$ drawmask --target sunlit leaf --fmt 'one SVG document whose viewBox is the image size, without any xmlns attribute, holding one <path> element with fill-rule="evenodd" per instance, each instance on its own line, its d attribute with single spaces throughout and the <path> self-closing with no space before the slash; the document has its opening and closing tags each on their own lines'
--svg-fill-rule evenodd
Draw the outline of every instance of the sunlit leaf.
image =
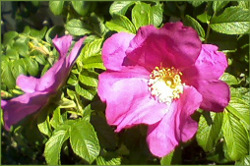
<svg viewBox="0 0 250 166">
<path fill-rule="evenodd" d="M 61 14 L 63 9 L 64 1 L 50 1 L 49 3 L 49 7 L 52 12 L 56 15 L 60 15 Z"/>
<path fill-rule="evenodd" d="M 209 151 L 213 151 L 217 142 L 219 138 L 219 134 L 221 130 L 223 119 L 223 115 L 222 113 L 206 112 L 204 111 L 200 118 L 199 123 L 198 132 L 197 130 L 196 138 L 198 143 L 206 152 Z"/>
<path fill-rule="evenodd" d="M 157 27 L 158 26 L 160 26 L 163 20 L 163 6 L 162 4 L 158 4 L 156 5 L 155 5 L 151 7 L 151 24 L 152 24 Z"/>
<path fill-rule="evenodd" d="M 82 81 L 80 82 L 88 86 L 97 87 L 98 81 L 98 74 L 94 72 L 89 72 L 91 71 L 84 70 L 84 72 L 83 70 L 79 76 L 79 80 Z"/>
<path fill-rule="evenodd" d="M 111 21 L 106 22 L 106 26 L 111 30 L 119 32 L 125 32 L 132 33 L 136 33 L 136 30 L 134 26 L 130 20 L 125 16 L 117 14 L 113 14 L 113 17 Z"/>
<path fill-rule="evenodd" d="M 226 6 L 230 1 L 213 1 L 212 7 L 214 12 L 218 12 Z"/>
<path fill-rule="evenodd" d="M 235 76 L 232 75 L 228 73 L 224 73 L 221 77 L 220 79 L 225 82 L 229 85 L 235 85 L 239 84 L 239 83 Z"/>
<path fill-rule="evenodd" d="M 47 143 L 45 144 L 45 148 L 44 155 L 46 160 L 49 165 L 56 165 L 60 164 L 60 157 L 61 149 L 63 144 L 69 137 L 69 131 L 70 127 L 67 125 L 63 126 L 61 126 L 61 127 L 55 130 L 54 130 L 52 135 L 49 139 Z"/>
<path fill-rule="evenodd" d="M 91 30 L 90 30 L 88 25 L 85 24 L 85 23 L 78 19 L 73 19 L 67 22 L 65 28 L 66 26 L 66 30 L 72 35 L 81 36 L 88 34 L 92 33 L 91 32 Z"/>
<path fill-rule="evenodd" d="M 202 36 L 200 37 L 205 38 L 205 32 L 203 28 L 202 27 L 199 22 L 192 17 L 188 15 L 186 15 L 185 18 L 184 23 L 187 25 L 192 27 L 198 32 L 199 36 Z"/>
<path fill-rule="evenodd" d="M 142 26 L 149 25 L 151 22 L 151 12 L 148 11 L 151 11 L 151 6 L 149 4 L 143 3 L 139 3 L 135 5 L 132 10 L 132 21 L 136 28 L 137 29 L 138 29 Z"/>
<path fill-rule="evenodd" d="M 70 142 L 73 150 L 76 154 L 84 159 L 91 164 L 96 158 L 99 154 L 100 150 L 100 147 L 98 139 L 95 131 L 92 125 L 88 122 L 84 120 L 79 120 L 79 121 L 73 124 L 70 133 Z"/>
<path fill-rule="evenodd" d="M 76 12 L 81 15 L 84 16 L 88 13 L 90 6 L 90 2 L 86 1 L 72 1 L 72 5 Z"/>
<path fill-rule="evenodd" d="M 210 25 L 211 28 L 216 31 L 221 33 L 228 34 L 242 34 L 249 33 L 250 29 L 249 19 L 250 20 L 249 10 L 238 7 L 227 7 L 224 12 L 220 15 L 212 18 Z"/>
<path fill-rule="evenodd" d="M 227 111 L 224 111 L 223 124 L 222 128 L 223 134 L 225 140 L 226 150 L 227 155 L 231 158 L 230 159 L 235 161 L 240 159 L 243 156 L 247 155 L 249 151 L 249 133 L 244 127 L 240 120 L 233 114 Z"/>
<path fill-rule="evenodd" d="M 112 158 L 105 158 L 101 156 L 100 156 L 96 159 L 97 165 L 121 165 L 121 158 L 120 157 Z"/>
<path fill-rule="evenodd" d="M 242 160 L 236 161 L 235 165 L 250 165 L 250 155 L 246 155 L 248 156 L 244 156 L 243 158 L 240 159 Z"/>
<path fill-rule="evenodd" d="M 128 8 L 134 4 L 136 2 L 134 1 L 114 1 L 110 7 L 109 12 L 111 15 L 116 14 L 126 15 L 125 14 Z"/>
</svg>

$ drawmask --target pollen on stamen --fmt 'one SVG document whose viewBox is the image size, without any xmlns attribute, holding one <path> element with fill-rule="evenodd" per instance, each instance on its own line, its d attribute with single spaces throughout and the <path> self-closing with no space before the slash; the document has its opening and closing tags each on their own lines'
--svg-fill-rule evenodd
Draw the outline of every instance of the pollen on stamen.
<svg viewBox="0 0 250 166">
<path fill-rule="evenodd" d="M 169 68 L 158 67 L 154 67 L 156 68 L 151 72 L 149 81 L 148 82 L 149 91 L 150 91 L 152 96 L 157 100 L 162 103 L 171 103 L 174 99 L 178 99 L 183 92 L 183 90 L 184 84 L 182 84 L 181 79 L 182 73 L 173 67 Z"/>
</svg>

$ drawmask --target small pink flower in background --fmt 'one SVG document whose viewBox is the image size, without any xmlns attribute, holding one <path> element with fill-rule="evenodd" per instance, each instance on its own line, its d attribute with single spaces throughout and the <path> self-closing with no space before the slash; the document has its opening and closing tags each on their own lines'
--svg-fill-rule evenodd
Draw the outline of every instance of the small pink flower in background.
<svg viewBox="0 0 250 166">
<path fill-rule="evenodd" d="M 64 36 L 60 38 L 53 39 L 53 43 L 60 55 L 58 61 L 40 78 L 34 78 L 36 77 L 22 75 L 18 76 L 16 83 L 25 93 L 22 95 L 17 97 L 10 100 L 1 100 L 1 106 L 4 112 L 4 120 L 5 124 L 4 125 L 5 129 L 9 130 L 11 125 L 15 124 L 27 116 L 35 112 L 36 112 L 47 104 L 51 96 L 55 95 L 60 87 L 64 84 L 67 79 L 71 69 L 75 61 L 79 54 L 79 51 L 83 43 L 84 38 L 80 39 L 74 46 L 69 56 L 67 56 L 72 40 L 72 36 Z"/>
<path fill-rule="evenodd" d="M 103 46 L 102 57 L 107 70 L 99 76 L 98 93 L 102 101 L 107 103 L 106 112 L 106 116 L 108 124 L 117 126 L 116 132 L 140 124 L 144 124 L 148 125 L 148 133 L 147 140 L 150 150 L 155 156 L 162 157 L 170 153 L 181 142 L 185 142 L 192 138 L 197 131 L 198 125 L 190 116 L 199 108 L 210 111 L 221 112 L 228 105 L 230 98 L 230 92 L 227 84 L 218 79 L 224 72 L 228 65 L 225 54 L 218 52 L 216 46 L 209 44 L 202 44 L 195 30 L 189 27 L 185 27 L 181 22 L 176 23 L 168 23 L 160 29 L 150 26 L 141 27 L 136 35 L 125 33 L 117 33 L 107 39 Z"/>
</svg>

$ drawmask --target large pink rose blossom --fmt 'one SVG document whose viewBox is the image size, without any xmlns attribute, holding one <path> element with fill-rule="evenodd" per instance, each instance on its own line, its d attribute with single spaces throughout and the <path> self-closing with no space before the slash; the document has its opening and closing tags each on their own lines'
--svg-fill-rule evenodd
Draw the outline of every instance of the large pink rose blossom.
<svg viewBox="0 0 250 166">
<path fill-rule="evenodd" d="M 60 55 L 58 61 L 40 78 L 34 78 L 36 77 L 22 75 L 18 76 L 16 83 L 25 93 L 22 95 L 17 97 L 10 100 L 1 100 L 1 106 L 4 112 L 4 126 L 6 130 L 9 130 L 11 125 L 15 124 L 27 116 L 39 110 L 46 105 L 49 101 L 51 97 L 55 95 L 60 87 L 64 84 L 67 79 L 71 69 L 75 61 L 79 54 L 79 51 L 83 43 L 84 38 L 80 39 L 74 46 L 69 56 L 67 56 L 72 40 L 72 36 L 64 36 L 60 38 L 53 39 L 53 43 L 58 51 Z"/>
<path fill-rule="evenodd" d="M 228 105 L 230 98 L 230 92 L 227 84 L 219 80 L 220 77 L 228 66 L 226 57 L 223 53 L 219 52 L 216 46 L 209 44 L 202 44 L 196 31 L 190 27 L 186 27 L 180 22 L 176 23 L 168 23 L 160 29 L 150 26 L 141 27 L 136 35 L 125 33 L 118 33 L 113 35 L 104 42 L 102 56 L 107 71 L 99 75 L 98 93 L 102 101 L 107 103 L 106 112 L 106 116 L 108 124 L 117 126 L 115 132 L 140 124 L 144 124 L 148 125 L 148 131 L 147 140 L 150 150 L 155 156 L 162 157 L 170 153 L 181 142 L 185 142 L 192 138 L 197 131 L 198 125 L 190 116 L 199 108 L 209 111 L 221 112 Z"/>
</svg>

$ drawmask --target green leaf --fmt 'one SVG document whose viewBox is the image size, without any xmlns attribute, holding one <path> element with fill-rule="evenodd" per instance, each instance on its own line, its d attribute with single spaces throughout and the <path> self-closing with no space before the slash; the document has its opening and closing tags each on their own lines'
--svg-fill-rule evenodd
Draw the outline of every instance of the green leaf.
<svg viewBox="0 0 250 166">
<path fill-rule="evenodd" d="M 134 26 L 130 20 L 125 16 L 117 14 L 113 14 L 113 17 L 111 21 L 106 22 L 106 26 L 111 30 L 119 32 L 123 32 L 134 33 L 135 35 L 136 31 L 136 30 Z"/>
<path fill-rule="evenodd" d="M 142 26 L 149 25 L 151 22 L 151 6 L 149 4 L 143 3 L 139 3 L 135 5 L 132 10 L 132 21 L 136 28 L 137 29 L 138 29 Z"/>
<path fill-rule="evenodd" d="M 76 75 L 72 73 L 71 73 L 69 78 L 67 82 L 67 84 L 74 86 L 78 84 L 78 79 Z"/>
<path fill-rule="evenodd" d="M 53 115 L 51 120 L 50 121 L 50 125 L 51 123 L 52 127 L 56 129 L 56 128 L 60 127 L 63 123 L 63 119 L 61 115 L 60 107 L 58 107 L 53 111 Z"/>
<path fill-rule="evenodd" d="M 230 1 L 213 1 L 212 7 L 214 12 L 218 12 L 226 6 Z"/>
<path fill-rule="evenodd" d="M 87 27 L 87 29 L 91 31 L 94 35 L 101 38 L 101 37 L 105 37 L 104 36 L 108 30 L 106 27 L 103 22 L 104 22 L 103 18 L 102 18 L 98 16 L 94 13 L 91 13 L 90 17 L 87 18 L 84 23 Z M 93 5 L 93 2 L 92 3 Z"/>
<path fill-rule="evenodd" d="M 99 68 L 106 69 L 103 67 L 103 63 L 101 57 L 101 45 L 102 47 L 103 38 L 98 38 L 87 44 L 85 46 L 81 51 L 80 55 L 76 62 L 78 66 L 80 69 L 85 68 Z"/>
<path fill-rule="evenodd" d="M 91 2 L 85 1 L 72 1 L 72 5 L 75 10 L 79 15 L 84 16 L 87 14 L 90 8 Z"/>
<path fill-rule="evenodd" d="M 19 54 L 23 56 L 27 56 L 29 53 L 29 49 L 28 44 L 23 41 L 17 41 L 13 44 L 13 48 L 12 49 L 16 50 Z"/>
<path fill-rule="evenodd" d="M 10 63 L 10 64 L 12 68 L 12 72 L 15 79 L 20 75 L 22 74 L 26 75 L 27 73 L 25 69 L 25 65 L 23 60 L 22 62 L 22 59 L 17 59 L 19 60 L 16 60 Z"/>
<path fill-rule="evenodd" d="M 215 31 L 222 33 L 231 35 L 236 34 L 242 34 L 249 33 L 250 29 L 249 19 L 250 20 L 249 10 L 238 7 L 227 7 L 224 12 L 220 15 L 212 18 L 210 25 L 211 28 Z"/>
<path fill-rule="evenodd" d="M 229 85 L 238 85 L 239 83 L 235 76 L 234 76 L 230 74 L 225 72 L 220 78 L 220 80 L 224 81 L 225 82 Z"/>
<path fill-rule="evenodd" d="M 94 97 L 96 93 L 97 92 L 95 92 L 91 89 L 85 90 L 87 89 L 82 88 L 78 83 L 75 87 L 75 89 L 77 93 L 78 94 L 85 98 L 89 100 L 92 100 Z"/>
<path fill-rule="evenodd" d="M 184 21 L 184 22 L 187 26 L 191 26 L 192 27 L 198 32 L 199 36 L 202 36 L 200 37 L 205 38 L 205 32 L 203 28 L 202 27 L 199 22 L 192 17 L 188 15 L 186 15 Z"/>
<path fill-rule="evenodd" d="M 31 29 L 30 33 L 30 37 L 31 36 L 38 39 L 43 39 L 43 37 L 44 37 L 46 33 L 48 28 L 47 27 L 43 27 L 42 30 Z"/>
<path fill-rule="evenodd" d="M 14 88 L 16 84 L 16 81 L 11 71 L 11 69 L 9 63 L 2 61 L 1 64 L 1 69 L 2 67 L 1 74 L 1 78 L 3 83 L 10 89 Z"/>
<path fill-rule="evenodd" d="M 238 7 L 245 8 L 245 9 L 249 9 L 249 1 L 238 1 Z"/>
<path fill-rule="evenodd" d="M 8 49 L 6 52 L 6 56 L 9 58 L 14 60 L 19 59 L 19 55 L 17 51 L 13 49 Z"/>
<path fill-rule="evenodd" d="M 182 149 L 180 147 L 176 147 L 174 151 L 173 151 L 167 155 L 161 158 L 160 163 L 162 165 L 177 165 L 181 164 L 182 160 Z"/>
<path fill-rule="evenodd" d="M 12 43 L 10 42 L 14 42 L 14 38 L 18 36 L 18 33 L 14 31 L 10 31 L 6 33 L 5 32 L 3 39 L 3 44 L 6 45 Z"/>
<path fill-rule="evenodd" d="M 171 165 L 171 162 L 173 157 L 174 151 L 172 151 L 172 152 L 168 154 L 168 155 L 161 158 L 160 163 L 162 165 Z"/>
<path fill-rule="evenodd" d="M 247 155 L 249 151 L 249 134 L 244 127 L 237 117 L 227 111 L 224 111 L 223 113 L 224 115 L 223 120 L 223 124 L 222 128 L 223 134 L 225 141 L 225 148 L 226 152 L 230 159 L 234 161 L 238 160 L 243 156 Z"/>
<path fill-rule="evenodd" d="M 250 164 L 250 155 L 246 155 L 248 156 L 244 156 L 243 158 L 240 159 L 242 160 L 236 161 L 235 165 L 248 165 L 249 166 Z"/>
<path fill-rule="evenodd" d="M 86 44 L 81 51 L 79 59 L 87 58 L 97 54 L 101 52 L 101 48 L 103 40 L 103 38 L 98 38 L 91 42 Z"/>
<path fill-rule="evenodd" d="M 100 149 L 99 142 L 95 131 L 92 125 L 88 122 L 84 120 L 79 120 L 79 121 L 73 124 L 70 133 L 70 140 L 71 146 L 75 154 L 76 154 L 91 164 L 97 157 L 99 155 Z"/>
<path fill-rule="evenodd" d="M 44 56 L 45 55 L 40 54 L 39 55 L 35 55 L 35 60 L 42 65 L 46 65 L 47 62 Z"/>
<path fill-rule="evenodd" d="M 109 11 L 109 12 L 111 15 L 116 14 L 125 15 L 128 8 L 134 4 L 136 2 L 132 1 L 114 1 L 111 5 Z"/>
<path fill-rule="evenodd" d="M 80 82 L 88 86 L 97 87 L 98 83 L 98 74 L 94 72 L 86 71 L 88 70 L 83 70 L 79 76 L 79 78 Z"/>
<path fill-rule="evenodd" d="M 231 96 L 231 99 L 229 105 L 227 106 L 227 110 L 239 119 L 245 126 L 246 127 L 250 129 L 250 121 L 249 102 L 246 102 L 242 100 L 243 99 L 237 97 Z"/>
<path fill-rule="evenodd" d="M 209 24 L 210 23 L 211 15 L 210 16 L 206 10 L 205 12 L 199 15 L 197 15 L 197 19 L 203 23 Z"/>
<path fill-rule="evenodd" d="M 69 34 L 77 36 L 82 36 L 88 34 L 92 33 L 90 32 L 92 31 L 88 29 L 89 27 L 88 25 L 83 23 L 81 20 L 77 19 L 73 19 L 67 22 L 65 28 L 66 26 L 66 30 L 70 33 Z"/>
<path fill-rule="evenodd" d="M 106 158 L 102 156 L 98 156 L 100 157 L 97 157 L 96 161 L 97 165 L 121 165 L 121 158 L 120 157 L 110 158 Z"/>
<path fill-rule="evenodd" d="M 189 1 L 187 2 L 193 5 L 191 6 L 197 7 L 201 5 L 203 3 L 207 1 L 195 0 L 193 1 Z"/>
<path fill-rule="evenodd" d="M 68 125 L 64 125 L 59 128 L 55 130 L 54 130 L 52 135 L 49 139 L 47 143 L 45 145 L 45 149 L 44 154 L 46 161 L 49 165 L 56 165 L 60 164 L 60 157 L 61 149 L 63 144 L 69 137 L 69 131 L 70 127 Z"/>
<path fill-rule="evenodd" d="M 40 132 L 50 137 L 52 132 L 51 127 L 49 123 L 49 118 L 47 108 L 49 107 L 46 107 L 46 109 L 41 110 L 41 113 L 40 111 L 37 119 L 37 126 Z"/>
<path fill-rule="evenodd" d="M 231 95 L 233 97 L 237 97 L 241 99 L 246 103 L 248 103 L 250 99 L 250 93 L 249 88 L 241 87 L 236 88 L 230 87 Z"/>
<path fill-rule="evenodd" d="M 59 101 L 58 106 L 59 104 L 59 108 L 75 108 L 76 106 L 75 102 L 64 97 Z"/>
<path fill-rule="evenodd" d="M 196 135 L 196 139 L 198 143 L 204 150 L 204 151 L 209 152 L 213 151 L 218 140 L 222 125 L 223 119 L 223 114 L 221 113 L 217 113 L 204 111 L 200 118 L 199 123 L 199 127 Z"/>
<path fill-rule="evenodd" d="M 93 56 L 86 59 L 84 59 L 84 64 L 83 68 L 88 69 L 92 68 L 96 68 L 106 70 L 106 67 L 105 69 L 100 53 L 99 55 Z"/>
<path fill-rule="evenodd" d="M 159 4 L 152 6 L 150 12 L 151 10 L 151 24 L 152 24 L 157 27 L 158 26 L 160 26 L 163 20 L 163 6 L 162 4 Z"/>
<path fill-rule="evenodd" d="M 30 58 L 25 58 L 24 60 L 26 67 L 28 73 L 32 76 L 37 76 L 39 73 L 39 67 L 38 63 Z"/>
<path fill-rule="evenodd" d="M 51 11 L 52 11 L 54 15 L 60 15 L 62 12 L 64 4 L 64 1 L 49 1 L 49 7 Z"/>
</svg>

